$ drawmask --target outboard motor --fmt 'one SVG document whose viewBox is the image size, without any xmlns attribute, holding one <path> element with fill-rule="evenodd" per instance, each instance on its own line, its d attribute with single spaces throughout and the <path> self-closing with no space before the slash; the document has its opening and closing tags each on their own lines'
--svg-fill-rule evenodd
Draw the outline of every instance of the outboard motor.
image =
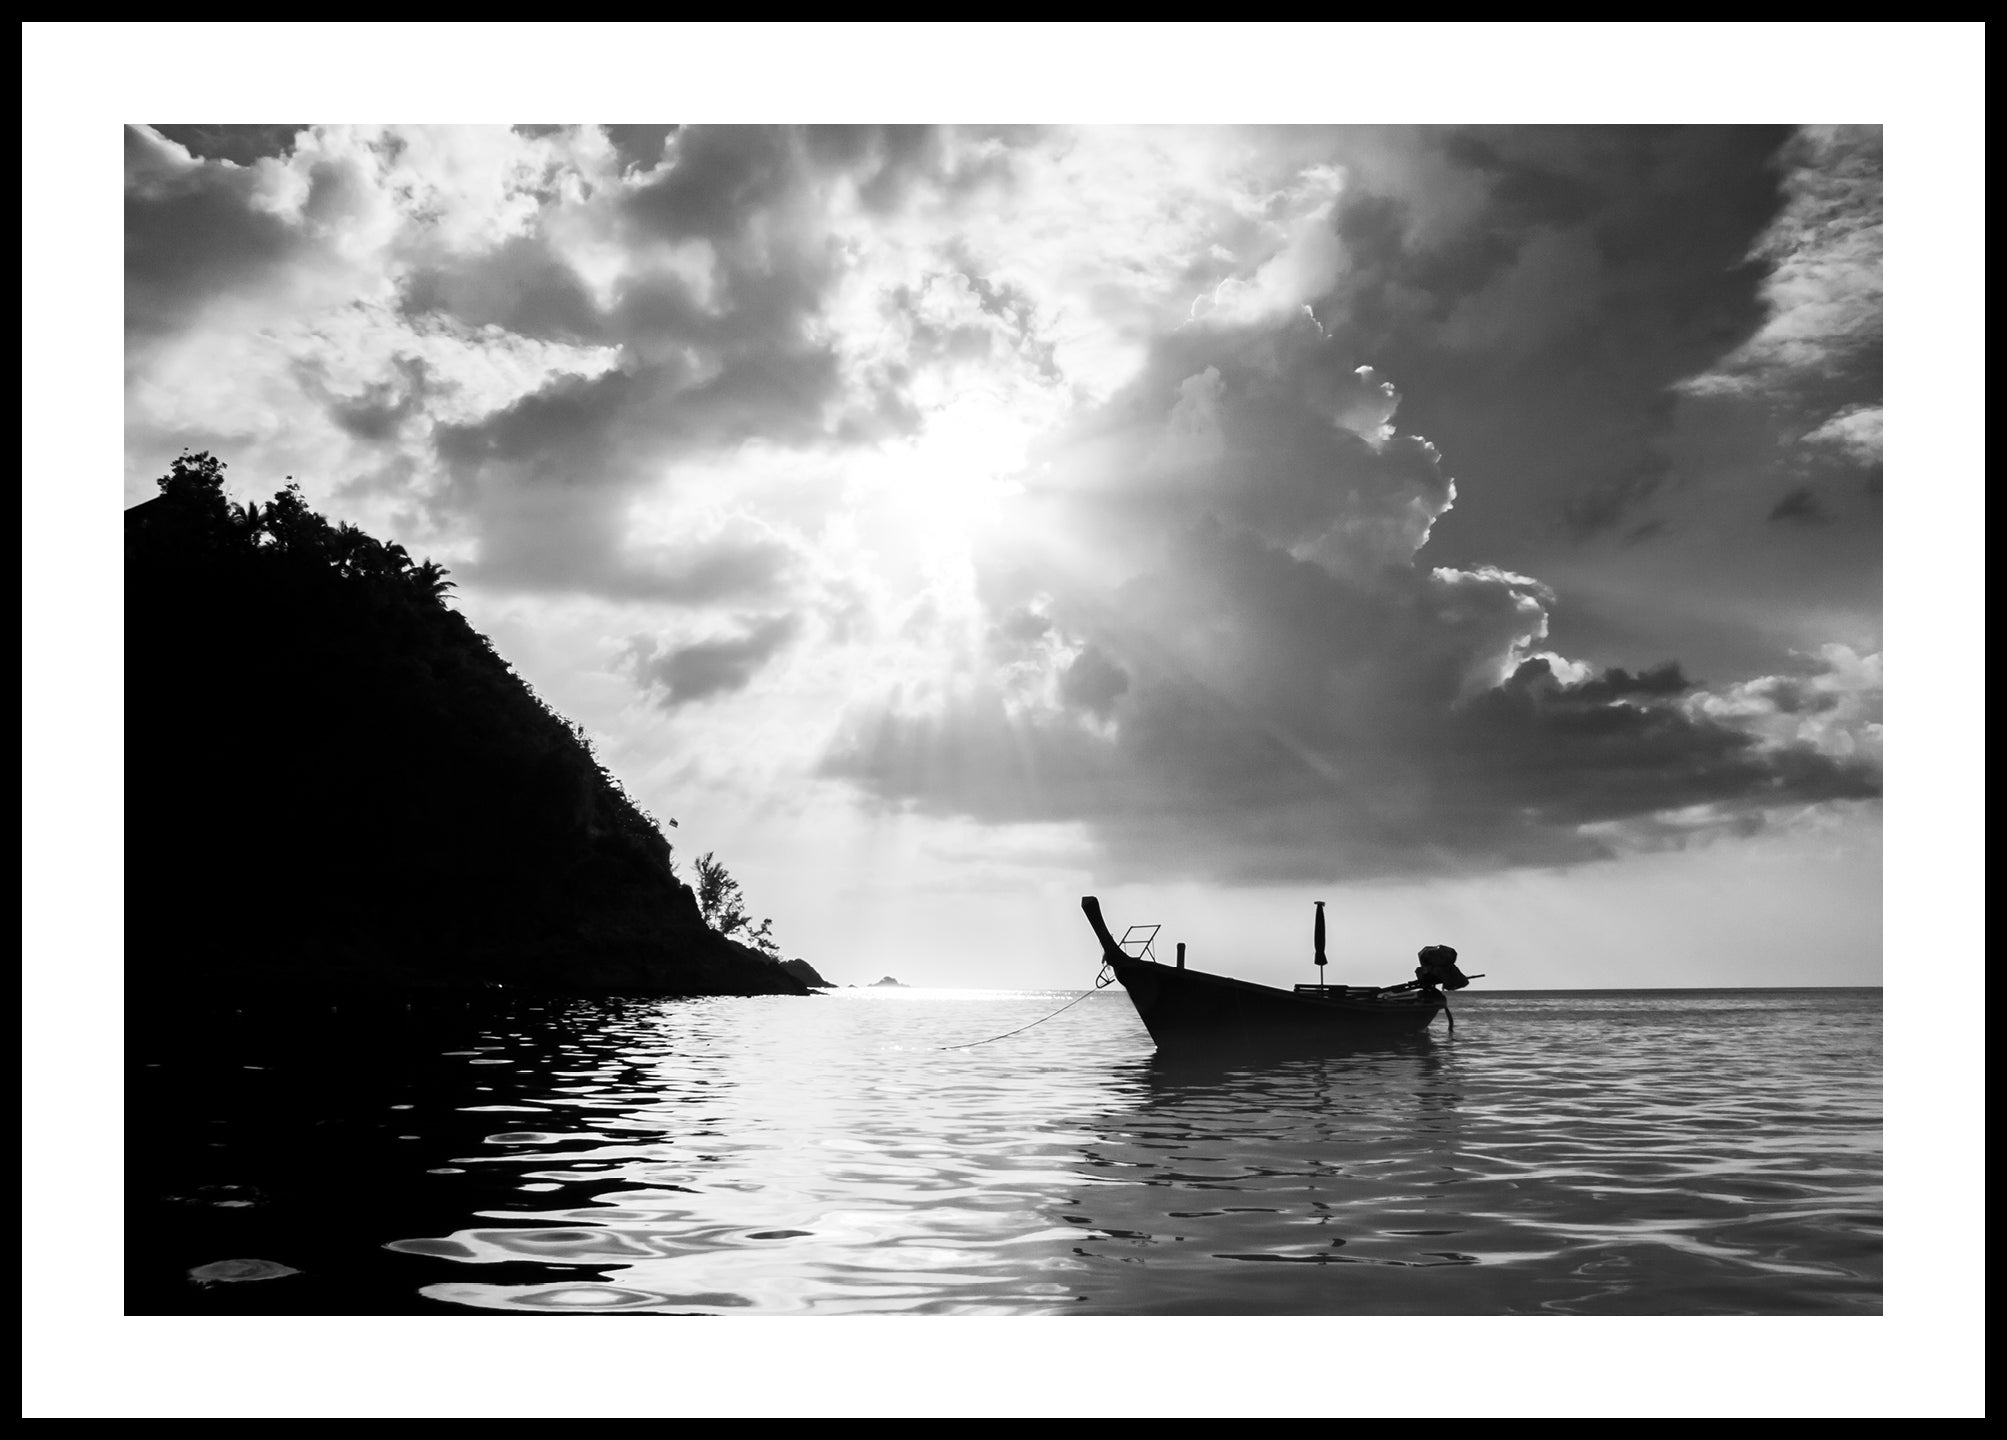
<svg viewBox="0 0 2007 1440">
<path fill-rule="evenodd" d="M 1424 989 L 1438 988 L 1453 991 L 1466 987 L 1471 982 L 1456 966 L 1457 952 L 1451 947 L 1440 945 L 1429 945 L 1418 951 L 1419 964 L 1414 974 Z"/>
</svg>

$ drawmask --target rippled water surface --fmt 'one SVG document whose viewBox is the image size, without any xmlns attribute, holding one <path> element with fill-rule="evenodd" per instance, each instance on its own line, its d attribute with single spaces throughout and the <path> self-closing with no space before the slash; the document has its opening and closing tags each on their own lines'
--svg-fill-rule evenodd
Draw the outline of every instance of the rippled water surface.
<svg viewBox="0 0 2007 1440">
<path fill-rule="evenodd" d="M 1019 1036 L 953 1050 L 1050 1015 L 1074 993 L 872 989 L 794 998 L 553 1004 L 233 1018 L 218 1034 L 134 1023 L 128 1118 L 128 1313 L 1221 1314 L 1879 1314 L 1881 1310 L 1881 1003 L 1878 989 L 1460 994 L 1455 1032 L 1368 1056 L 1177 1065 L 1158 1057 L 1122 991 L 1100 992 Z"/>
</svg>

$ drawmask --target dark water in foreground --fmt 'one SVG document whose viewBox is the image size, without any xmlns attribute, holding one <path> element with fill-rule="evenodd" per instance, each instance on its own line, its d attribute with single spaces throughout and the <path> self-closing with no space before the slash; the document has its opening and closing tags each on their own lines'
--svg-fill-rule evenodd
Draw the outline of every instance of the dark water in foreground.
<svg viewBox="0 0 2007 1440">
<path fill-rule="evenodd" d="M 1171 1065 L 1159 1058 L 1119 989 L 1097 994 L 1021 1036 L 959 1050 L 1056 1010 L 1071 993 L 855 989 L 819 997 L 529 1005 L 509 1009 L 235 1018 L 214 1034 L 129 1019 L 127 1314 L 523 1314 L 527 1313 L 1120 1315 L 1881 1314 L 1881 991 L 1789 990 L 1476 993 L 1456 997 L 1457 1029 L 1393 1052 L 1248 1065 Z"/>
</svg>

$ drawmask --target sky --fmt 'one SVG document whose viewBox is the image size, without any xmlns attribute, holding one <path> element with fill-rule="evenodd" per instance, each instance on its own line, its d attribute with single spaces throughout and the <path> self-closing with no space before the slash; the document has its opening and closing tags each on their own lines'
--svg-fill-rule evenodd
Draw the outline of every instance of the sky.
<svg viewBox="0 0 2007 1440">
<path fill-rule="evenodd" d="M 186 445 L 215 450 L 254 499 L 296 476 L 314 504 L 454 566 L 457 603 L 661 817 L 684 860 L 715 849 L 784 944 L 840 981 L 1081 986 L 1094 963 L 1076 900 L 1098 892 L 1116 925 L 1158 921 L 1202 963 L 1260 980 L 1307 979 L 1309 902 L 1329 903 L 1335 979 L 1396 979 L 1420 943 L 1451 942 L 1487 985 L 1878 983 L 1889 953 L 1891 1316 L 1855 1340 L 1759 1322 L 1764 1344 L 1720 1346 L 1688 1324 L 1584 1325 L 1571 1341 L 1584 1413 L 1634 1413 L 1638 1346 L 1704 1360 L 1693 1413 L 1805 1413 L 1819 1395 L 1773 1383 L 1802 1360 L 1891 1383 L 1839 1413 L 1917 1413 L 1894 1354 L 1942 1365 L 1972 1292 L 1941 1264 L 1935 1200 L 1962 1187 L 1978 1049 L 1944 1024 L 1946 983 L 1983 1014 L 1983 977 L 1944 970 L 1983 930 L 1983 30 L 1927 25 L 1431 26 L 1381 22 L 1289 26 L 565 26 L 24 26 L 24 473 L 24 660 L 24 889 L 34 1013 L 87 1013 L 124 950 L 116 911 L 95 893 L 118 775 L 117 586 L 83 586 L 42 537 L 108 525 Z M 660 1413 L 602 1364 L 590 1392 L 440 1397 L 441 1338 L 321 1324 L 307 1348 L 235 1333 L 236 1380 L 219 1390 L 211 1335 L 105 1324 L 71 1264 L 35 1261 L 51 1383 L 102 1396 L 78 1354 L 114 1355 L 140 1413 L 273 1413 L 391 1396 L 395 1413 Z M 980 1391 L 993 1413 L 1139 1413 L 1063 1351 L 976 1322 L 906 1330 L 898 1379 L 841 1334 L 793 1354 L 799 1414 L 964 1413 L 968 1341 L 1040 1368 L 1036 1385 Z M 1500 1327 L 1326 1323 L 1316 1344 L 1393 1364 L 1450 1334 L 1465 1340 L 1440 1413 L 1562 1412 Z M 523 113 L 750 124 L 1005 119 L 1001 129 L 680 133 L 525 125 Z M 715 1345 L 709 1369 L 678 1373 L 679 1414 L 738 1414 L 741 1370 Z M 1178 1331 L 1252 1364 L 1307 1333 L 1252 1323 Z M 1901 658 L 1887 842 L 1880 798 L 1883 625 Z M 28 1146 L 68 1171 L 104 1173 L 67 1120 L 32 1115 Z M 1229 1365 L 1179 1398 L 1182 1413 L 1251 1413 Z M 1882 365 L 1882 144 L 1889 148 L 1893 315 Z M 1892 440 L 1907 480 L 1882 512 L 1882 405 L 1909 415 Z M 538 1339 L 589 1368 L 606 1339 L 575 1329 Z M 1111 1356 L 1163 1340 L 1105 1328 Z M 1274 1413 L 1324 1413 L 1277 1386 Z M 340 1385 L 306 1359 L 343 1356 Z"/>
<path fill-rule="evenodd" d="M 450 566 L 458 604 L 693 855 L 715 852 L 781 941 L 838 982 L 1067 987 L 1095 965 L 1079 896 L 1191 946 L 1192 964 L 1262 980 L 1309 979 L 1311 901 L 1327 902 L 1336 980 L 1391 983 L 1438 941 L 1504 987 L 1878 983 L 1882 767 L 1882 138 L 1880 126 L 1051 126 L 130 125 L 125 128 L 125 502 L 136 504 L 183 449 L 223 456 L 240 500 L 297 479 L 314 506 Z"/>
</svg>

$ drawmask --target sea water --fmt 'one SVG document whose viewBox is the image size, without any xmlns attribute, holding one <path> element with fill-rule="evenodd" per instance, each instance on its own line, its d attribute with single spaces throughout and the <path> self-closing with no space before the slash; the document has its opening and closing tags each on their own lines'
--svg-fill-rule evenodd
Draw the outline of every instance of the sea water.
<svg viewBox="0 0 2007 1440">
<path fill-rule="evenodd" d="M 127 1111 L 127 1314 L 1218 1315 L 1879 1315 L 1882 1307 L 1881 991 L 1868 989 L 1459 993 L 1454 1022 L 1405 1047 L 1345 1057 L 1176 1063 L 1159 1055 L 1123 993 L 872 988 L 798 998 L 338 1007 L 207 1017 L 201 1026 L 133 1021 Z"/>
</svg>

